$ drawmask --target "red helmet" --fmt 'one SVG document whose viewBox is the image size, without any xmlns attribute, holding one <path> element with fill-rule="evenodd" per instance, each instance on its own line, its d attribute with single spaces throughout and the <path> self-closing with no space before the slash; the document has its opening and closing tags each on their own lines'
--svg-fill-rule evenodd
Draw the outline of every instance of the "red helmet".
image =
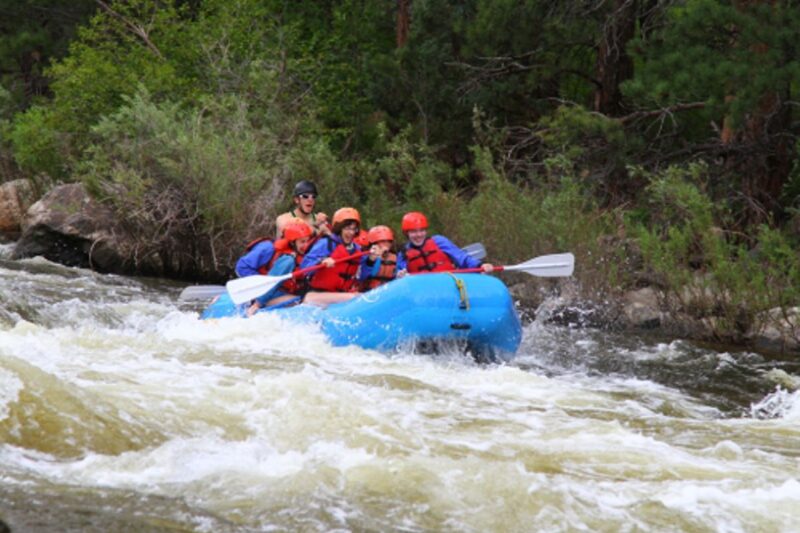
<svg viewBox="0 0 800 533">
<path fill-rule="evenodd" d="M 368 235 L 369 243 L 374 244 L 381 241 L 394 241 L 394 236 L 392 230 L 387 226 L 383 225 L 379 225 L 374 227 L 369 230 Z"/>
<path fill-rule="evenodd" d="M 298 219 L 295 219 L 288 223 L 283 230 L 283 235 L 286 240 L 290 242 L 303 238 L 311 236 L 313 232 L 312 228 L 306 223 Z"/>
<path fill-rule="evenodd" d="M 364 247 L 368 246 L 370 242 L 367 235 L 367 232 L 363 231 L 360 231 L 354 240 L 355 243 L 362 247 Z"/>
<path fill-rule="evenodd" d="M 340 222 L 351 220 L 356 221 L 360 227 L 361 221 L 360 214 L 355 208 L 349 207 L 344 207 L 337 210 L 333 215 L 332 224 L 335 225 Z"/>
<path fill-rule="evenodd" d="M 428 221 L 424 214 L 420 212 L 409 212 L 402 217 L 401 228 L 404 233 L 412 230 L 424 229 L 428 229 Z"/>
</svg>

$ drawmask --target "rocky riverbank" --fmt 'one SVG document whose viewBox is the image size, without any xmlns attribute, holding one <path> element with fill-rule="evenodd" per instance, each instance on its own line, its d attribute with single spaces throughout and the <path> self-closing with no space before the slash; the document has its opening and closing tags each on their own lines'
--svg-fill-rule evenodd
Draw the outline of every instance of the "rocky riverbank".
<svg viewBox="0 0 800 533">
<path fill-rule="evenodd" d="M 221 281 L 229 277 L 231 272 L 217 268 L 211 262 L 202 260 L 203 254 L 194 240 L 188 237 L 180 241 L 173 238 L 166 240 L 154 236 L 143 239 L 124 224 L 109 207 L 93 198 L 83 184 L 75 183 L 56 186 L 36 201 L 32 201 L 31 186 L 24 180 L 17 180 L 0 185 L 0 205 L 5 206 L 0 217 L 0 239 L 16 240 L 13 257 L 17 259 L 40 255 L 52 261 L 69 266 L 88 268 L 101 272 L 128 275 L 142 275 L 187 280 Z"/>
</svg>

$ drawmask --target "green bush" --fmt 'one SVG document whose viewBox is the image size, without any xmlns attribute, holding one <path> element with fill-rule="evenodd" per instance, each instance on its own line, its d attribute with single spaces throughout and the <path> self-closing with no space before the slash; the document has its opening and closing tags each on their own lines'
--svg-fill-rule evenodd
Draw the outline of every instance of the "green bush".
<svg viewBox="0 0 800 533">
<path fill-rule="evenodd" d="M 140 88 L 118 111 L 102 119 L 92 130 L 94 140 L 80 169 L 83 180 L 93 192 L 115 204 L 124 218 L 149 248 L 157 249 L 178 236 L 192 238 L 206 244 L 219 267 L 230 264 L 248 238 L 272 233 L 277 204 L 288 186 L 290 152 L 284 138 L 265 126 L 255 128 L 250 120 L 246 103 L 236 99 L 223 97 L 205 101 L 201 109 L 183 109 L 174 102 L 155 103 L 146 89 Z"/>
<path fill-rule="evenodd" d="M 0 85 L 0 183 L 13 179 L 14 170 L 12 147 L 10 140 L 11 124 L 10 118 L 13 113 L 14 102 L 10 92 Z"/>
<path fill-rule="evenodd" d="M 329 217 L 338 207 L 351 206 L 359 208 L 365 228 L 380 224 L 392 226 L 399 233 L 401 216 L 409 210 L 416 209 L 427 212 L 434 227 L 439 223 L 436 204 L 449 180 L 452 172 L 448 166 L 436 158 L 431 148 L 422 143 L 412 141 L 413 133 L 409 128 L 392 136 L 384 125 L 379 124 L 377 128 L 379 142 L 373 159 L 341 161 L 331 152 L 328 143 L 315 139 L 293 150 L 290 159 L 290 166 L 293 176 L 306 176 L 317 181 L 320 191 L 320 207 L 328 212 Z"/>
<path fill-rule="evenodd" d="M 717 207 L 703 190 L 704 167 L 695 165 L 684 167 L 672 167 L 659 174 L 650 176 L 650 183 L 645 190 L 645 200 L 649 208 L 648 217 L 628 220 L 637 236 L 646 264 L 660 280 L 670 297 L 668 301 L 672 311 L 686 313 L 697 318 L 708 318 L 714 334 L 720 339 L 739 341 L 751 328 L 759 328 L 765 319 L 764 311 L 777 307 L 784 309 L 800 302 L 800 276 L 796 243 L 780 231 L 763 226 L 754 240 L 755 246 L 736 238 L 721 228 L 727 212 Z"/>
<path fill-rule="evenodd" d="M 759 228 L 758 239 L 758 245 L 753 254 L 753 258 L 762 268 L 762 274 L 764 278 L 764 301 L 762 308 L 776 306 L 785 311 L 789 308 L 800 305 L 800 243 L 797 236 L 790 236 L 786 232 L 763 225 Z"/>
<path fill-rule="evenodd" d="M 616 233 L 616 212 L 598 208 L 575 178 L 564 176 L 559 184 L 546 188 L 525 188 L 511 182 L 495 164 L 489 151 L 481 147 L 474 147 L 475 171 L 483 177 L 476 194 L 471 199 L 465 200 L 453 195 L 457 200 L 442 204 L 449 209 L 447 231 L 461 242 L 483 241 L 489 253 L 489 260 L 498 264 L 509 264 L 523 261 L 539 255 L 571 251 L 576 257 L 575 279 L 581 287 L 585 297 L 602 303 L 609 294 L 619 290 L 619 285 L 625 283 L 620 267 L 625 263 L 624 250 L 620 246 L 608 247 L 606 237 Z M 533 281 L 531 277 L 525 276 L 520 280 Z"/>
<path fill-rule="evenodd" d="M 628 175 L 625 164 L 632 159 L 631 153 L 640 149 L 640 141 L 627 135 L 623 125 L 617 120 L 576 105 L 562 105 L 538 122 L 538 135 L 543 142 L 545 170 L 538 179 L 551 184 L 554 176 L 557 184 L 560 175 L 565 173 L 580 181 L 582 187 L 604 204 L 615 205 L 628 201 L 635 195 L 636 187 Z M 554 166 L 559 170 L 553 173 Z"/>
<path fill-rule="evenodd" d="M 34 106 L 25 113 L 17 116 L 16 120 L 8 126 L 8 135 L 13 151 L 15 160 L 22 170 L 32 176 L 38 189 L 44 191 L 58 181 L 67 177 L 67 170 L 64 164 L 64 154 L 68 136 L 58 129 L 53 112 L 47 107 Z"/>
</svg>

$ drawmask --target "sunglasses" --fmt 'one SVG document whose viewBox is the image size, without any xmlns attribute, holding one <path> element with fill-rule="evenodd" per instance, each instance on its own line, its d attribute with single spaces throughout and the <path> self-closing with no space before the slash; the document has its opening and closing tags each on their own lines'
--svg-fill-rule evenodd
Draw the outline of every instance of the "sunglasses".
<svg viewBox="0 0 800 533">
<path fill-rule="evenodd" d="M 304 194 L 300 194 L 299 197 L 305 200 L 312 199 L 316 199 L 317 195 L 316 194 L 306 193 Z"/>
</svg>

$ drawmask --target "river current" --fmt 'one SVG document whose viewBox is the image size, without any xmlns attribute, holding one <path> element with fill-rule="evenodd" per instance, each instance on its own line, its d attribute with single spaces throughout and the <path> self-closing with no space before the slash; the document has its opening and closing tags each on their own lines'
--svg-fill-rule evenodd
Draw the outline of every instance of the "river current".
<svg viewBox="0 0 800 533">
<path fill-rule="evenodd" d="M 333 348 L 319 331 L 266 315 L 201 323 L 196 309 L 177 304 L 181 283 L 107 275 L 56 265 L 40 258 L 11 262 L 9 244 L 0 246 L 0 519 L 13 531 L 161 531 L 240 532 L 263 531 L 800 531 L 800 362 L 686 342 L 527 322 L 518 358 L 506 365 L 479 365 L 457 351 L 434 356 L 411 353 L 384 354 L 352 347 Z"/>
</svg>

